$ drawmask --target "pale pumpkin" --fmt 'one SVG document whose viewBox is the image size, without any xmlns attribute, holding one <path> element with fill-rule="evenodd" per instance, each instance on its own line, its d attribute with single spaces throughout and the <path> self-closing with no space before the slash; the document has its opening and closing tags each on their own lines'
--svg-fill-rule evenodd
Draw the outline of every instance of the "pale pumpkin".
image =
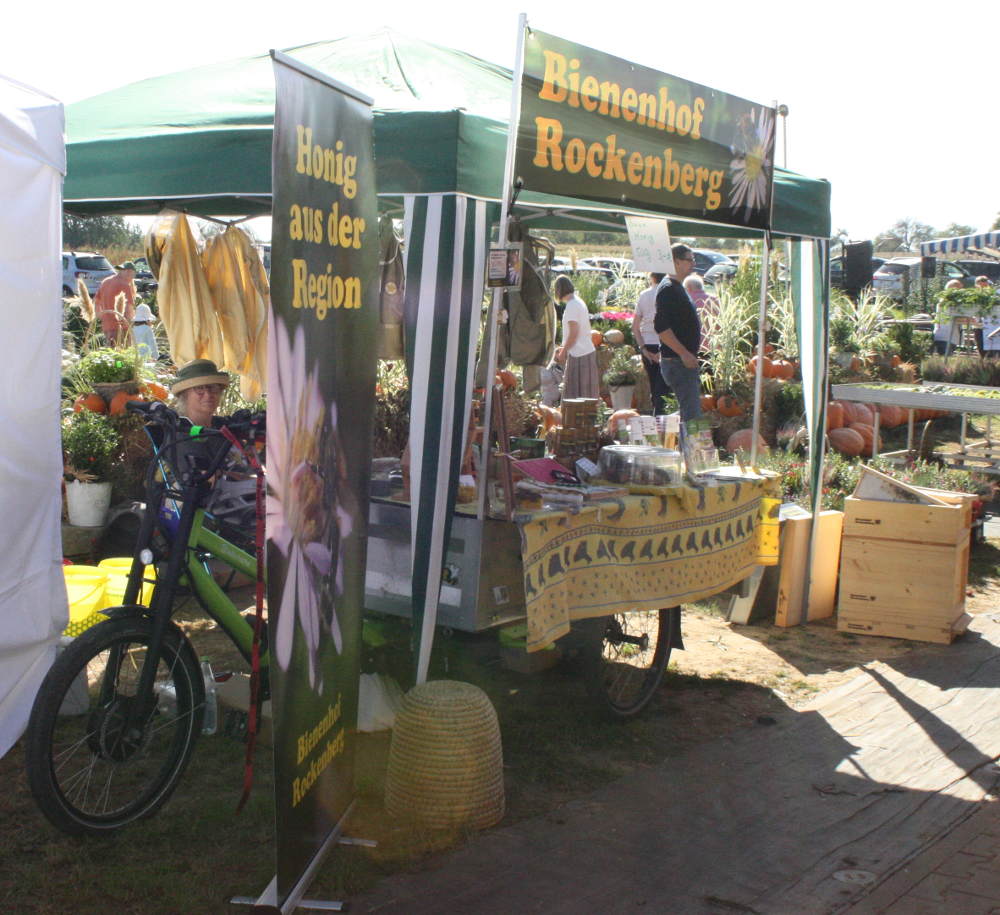
<svg viewBox="0 0 1000 915">
<path fill-rule="evenodd" d="M 726 445 L 726 450 L 733 454 L 739 451 L 744 451 L 749 454 L 751 452 L 753 439 L 753 430 L 749 428 L 736 431 L 728 438 Z M 768 448 L 766 441 L 758 434 L 757 438 L 758 444 L 758 453 L 766 452 Z"/>
</svg>

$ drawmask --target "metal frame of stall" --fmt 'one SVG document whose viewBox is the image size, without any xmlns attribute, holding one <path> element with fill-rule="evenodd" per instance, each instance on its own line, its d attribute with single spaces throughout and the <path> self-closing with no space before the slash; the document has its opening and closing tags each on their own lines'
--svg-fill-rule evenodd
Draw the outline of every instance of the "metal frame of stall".
<svg viewBox="0 0 1000 915">
<path fill-rule="evenodd" d="M 903 461 L 914 453 L 915 420 L 914 414 L 917 409 L 939 410 L 961 414 L 959 451 L 933 451 L 934 457 L 955 468 L 978 471 L 1000 476 L 1000 443 L 992 440 L 992 415 L 1000 416 L 1000 398 L 981 394 L 996 394 L 1000 389 L 982 386 L 933 383 L 918 385 L 902 385 L 895 387 L 873 387 L 863 384 L 841 384 L 832 386 L 834 399 L 875 405 L 873 457 L 879 456 L 880 405 L 895 406 L 908 410 L 906 449 L 883 453 L 885 458 L 895 461 Z M 981 442 L 969 443 L 967 439 L 969 414 L 987 416 L 986 439 Z M 946 393 L 940 388 L 967 390 L 969 395 Z"/>
</svg>

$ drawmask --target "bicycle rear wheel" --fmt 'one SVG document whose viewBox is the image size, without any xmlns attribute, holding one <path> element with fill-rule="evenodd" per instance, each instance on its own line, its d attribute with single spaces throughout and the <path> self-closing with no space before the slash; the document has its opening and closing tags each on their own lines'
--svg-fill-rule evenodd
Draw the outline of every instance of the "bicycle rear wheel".
<svg viewBox="0 0 1000 915">
<path fill-rule="evenodd" d="M 53 824 L 68 834 L 105 834 L 155 812 L 168 798 L 186 767 L 202 724 L 205 685 L 190 643 L 171 625 L 165 633 L 153 687 L 158 700 L 148 715 L 127 735 L 123 726 L 128 712 L 137 701 L 136 690 L 150 641 L 153 623 L 143 618 L 110 619 L 87 630 L 64 650 L 48 673 L 35 700 L 26 735 L 26 758 L 28 781 L 37 805 Z"/>
</svg>

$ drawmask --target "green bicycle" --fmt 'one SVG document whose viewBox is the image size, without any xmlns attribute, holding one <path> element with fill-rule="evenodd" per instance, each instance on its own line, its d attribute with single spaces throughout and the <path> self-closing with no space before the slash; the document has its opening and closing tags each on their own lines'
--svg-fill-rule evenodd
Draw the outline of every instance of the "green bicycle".
<svg viewBox="0 0 1000 915">
<path fill-rule="evenodd" d="M 243 616 L 213 576 L 206 563 L 213 558 L 247 576 L 256 577 L 257 559 L 212 529 L 205 507 L 212 491 L 212 482 L 226 461 L 232 441 L 251 442 L 263 434 L 263 416 L 242 415 L 223 422 L 229 436 L 221 428 L 182 430 L 177 414 L 164 405 L 132 403 L 128 409 L 144 414 L 156 452 L 146 477 L 146 505 L 122 605 L 102 612 L 109 618 L 91 627 L 67 646 L 50 669 L 37 694 L 26 733 L 26 759 L 29 787 L 38 806 L 53 824 L 68 834 L 106 834 L 156 812 L 167 800 L 182 776 L 202 729 L 205 696 L 203 676 L 196 653 L 183 631 L 171 618 L 178 589 L 186 586 L 207 614 L 226 632 L 245 659 L 251 663 L 256 625 Z M 147 566 L 155 564 L 158 572 L 149 608 L 137 602 Z M 258 701 L 267 699 L 267 649 L 260 652 L 261 687 Z M 166 480 L 158 478 L 161 465 L 173 468 Z"/>
</svg>

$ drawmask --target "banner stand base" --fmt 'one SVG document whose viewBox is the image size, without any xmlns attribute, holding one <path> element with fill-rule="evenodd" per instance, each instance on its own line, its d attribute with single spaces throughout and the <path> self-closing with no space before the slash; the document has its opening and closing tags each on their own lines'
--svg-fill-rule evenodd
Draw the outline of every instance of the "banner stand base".
<svg viewBox="0 0 1000 915">
<path fill-rule="evenodd" d="M 277 901 L 277 876 L 273 878 L 259 898 L 241 896 L 229 898 L 229 904 L 252 906 L 253 912 L 263 915 L 286 915 L 299 909 L 317 911 L 345 911 L 345 903 L 338 901 L 315 900 L 302 898 L 324 858 L 333 844 L 373 848 L 378 846 L 375 840 L 350 837 L 341 834 L 342 826 L 353 809 L 353 801 L 347 812 L 338 824 L 330 833 L 283 904 L 279 905 Z"/>
</svg>

